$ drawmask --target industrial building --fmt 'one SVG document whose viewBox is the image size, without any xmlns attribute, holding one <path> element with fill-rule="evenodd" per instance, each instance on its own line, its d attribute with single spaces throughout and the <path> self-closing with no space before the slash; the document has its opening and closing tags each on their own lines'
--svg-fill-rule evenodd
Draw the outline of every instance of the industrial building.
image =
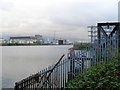
<svg viewBox="0 0 120 90">
<path fill-rule="evenodd" d="M 14 45 L 14 43 L 21 44 L 42 44 L 43 42 L 42 36 L 40 35 L 35 35 L 34 37 L 32 36 L 26 36 L 14 37 L 10 37 L 9 43 L 13 43 Z"/>
<path fill-rule="evenodd" d="M 67 40 L 61 39 L 58 40 L 58 45 L 66 45 L 67 44 Z"/>
</svg>

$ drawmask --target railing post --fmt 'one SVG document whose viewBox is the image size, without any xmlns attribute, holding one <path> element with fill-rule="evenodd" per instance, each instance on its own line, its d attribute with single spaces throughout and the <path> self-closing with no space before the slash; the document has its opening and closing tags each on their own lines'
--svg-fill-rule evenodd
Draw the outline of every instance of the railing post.
<svg viewBox="0 0 120 90">
<path fill-rule="evenodd" d="M 19 90 L 19 86 L 17 82 L 16 81 L 14 90 Z"/>
</svg>

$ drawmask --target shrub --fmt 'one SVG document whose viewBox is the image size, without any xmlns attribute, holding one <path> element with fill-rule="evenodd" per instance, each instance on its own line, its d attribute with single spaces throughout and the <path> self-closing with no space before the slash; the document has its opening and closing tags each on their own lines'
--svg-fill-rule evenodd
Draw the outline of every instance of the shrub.
<svg viewBox="0 0 120 90">
<path fill-rule="evenodd" d="M 106 64 L 102 63 L 99 63 L 94 67 L 89 68 L 87 71 L 82 74 L 77 76 L 74 80 L 71 80 L 71 81 L 67 83 L 67 87 L 65 88 L 79 88 L 85 90 L 95 90 L 93 89 L 98 90 L 111 90 L 115 89 L 116 90 L 120 90 L 120 61 L 111 60 L 111 61 Z"/>
</svg>

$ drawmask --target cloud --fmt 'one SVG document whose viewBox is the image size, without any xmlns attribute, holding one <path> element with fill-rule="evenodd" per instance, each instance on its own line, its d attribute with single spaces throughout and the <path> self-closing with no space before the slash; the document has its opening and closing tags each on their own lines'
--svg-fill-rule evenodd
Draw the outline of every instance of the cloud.
<svg viewBox="0 0 120 90">
<path fill-rule="evenodd" d="M 88 38 L 87 35 L 87 26 L 91 25 L 95 25 L 97 22 L 102 21 L 110 21 L 117 20 L 117 4 L 118 0 L 112 1 L 114 0 L 109 0 L 109 4 L 107 0 L 102 0 L 98 1 L 94 0 L 83 0 L 85 1 L 77 0 L 32 0 L 5 0 L 1 2 L 4 3 L 0 8 L 0 31 L 2 31 L 3 35 L 26 35 L 31 34 L 29 35 L 37 34 L 41 34 L 49 36 L 53 36 L 53 32 L 56 31 L 58 37 L 79 39 L 84 38 Z"/>
<path fill-rule="evenodd" d="M 11 10 L 15 7 L 13 3 L 10 2 L 0 1 L 0 10 L 3 11 L 10 11 Z"/>
<path fill-rule="evenodd" d="M 118 9 L 118 20 L 120 23 L 120 2 L 119 0 Z"/>
<path fill-rule="evenodd" d="M 49 7 L 48 12 L 49 12 L 48 15 L 50 15 L 50 16 L 55 23 L 61 24 L 67 26 L 85 26 L 90 24 L 94 24 L 101 20 L 105 20 L 109 19 L 111 20 L 115 20 L 117 16 L 115 16 L 117 10 L 114 9 L 113 11 L 113 7 L 115 6 L 110 7 L 111 5 L 109 7 L 105 6 L 106 5 L 102 3 L 104 2 L 99 3 L 93 2 L 95 3 L 91 2 L 81 2 L 77 1 L 79 2 L 62 3 L 58 3 Z"/>
</svg>

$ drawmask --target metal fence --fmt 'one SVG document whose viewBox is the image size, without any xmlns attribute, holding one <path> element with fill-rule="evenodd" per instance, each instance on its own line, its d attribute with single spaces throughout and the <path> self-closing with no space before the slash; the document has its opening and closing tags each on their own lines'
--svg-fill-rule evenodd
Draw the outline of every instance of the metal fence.
<svg viewBox="0 0 120 90">
<path fill-rule="evenodd" d="M 63 58 L 64 55 L 62 56 L 58 62 L 54 65 L 50 66 L 47 68 L 34 75 L 30 76 L 29 77 L 25 79 L 15 83 L 15 90 L 21 89 L 23 90 L 27 88 L 32 88 L 34 90 L 36 88 L 64 88 L 67 82 L 70 80 L 74 79 L 77 74 L 78 76 L 78 73 L 81 73 L 90 66 L 90 62 L 91 58 L 89 57 L 90 55 L 89 51 L 85 52 L 87 51 L 75 51 L 77 52 L 69 53 Z M 88 57 L 85 57 L 86 56 Z"/>
<path fill-rule="evenodd" d="M 116 57 L 118 54 L 119 41 L 119 37 L 118 30 L 120 30 L 119 28 L 115 28 L 117 29 L 113 31 L 115 32 L 111 35 L 111 32 L 109 36 L 103 34 L 103 32 L 99 33 L 102 35 L 100 36 L 96 38 L 96 37 L 93 32 L 97 33 L 98 34 L 98 31 L 101 29 L 95 28 L 93 30 L 93 26 L 91 29 L 91 41 L 90 46 L 86 47 L 86 49 L 82 50 L 74 51 L 70 52 L 66 55 L 63 55 L 58 61 L 55 65 L 50 66 L 36 74 L 28 77 L 28 78 L 25 79 L 15 83 L 15 90 L 20 90 L 18 89 L 25 90 L 26 88 L 30 88 L 33 90 L 39 88 L 45 88 L 43 89 L 50 88 L 63 88 L 65 87 L 67 82 L 75 78 L 78 74 L 82 73 L 89 68 L 89 67 L 94 66 L 99 62 L 107 63 L 109 59 L 111 59 L 116 58 Z M 106 23 L 108 24 L 104 24 L 105 25 L 112 25 L 114 24 L 110 24 Z M 99 24 L 102 25 L 104 25 L 103 24 Z M 116 26 L 116 23 L 115 24 Z"/>
</svg>

